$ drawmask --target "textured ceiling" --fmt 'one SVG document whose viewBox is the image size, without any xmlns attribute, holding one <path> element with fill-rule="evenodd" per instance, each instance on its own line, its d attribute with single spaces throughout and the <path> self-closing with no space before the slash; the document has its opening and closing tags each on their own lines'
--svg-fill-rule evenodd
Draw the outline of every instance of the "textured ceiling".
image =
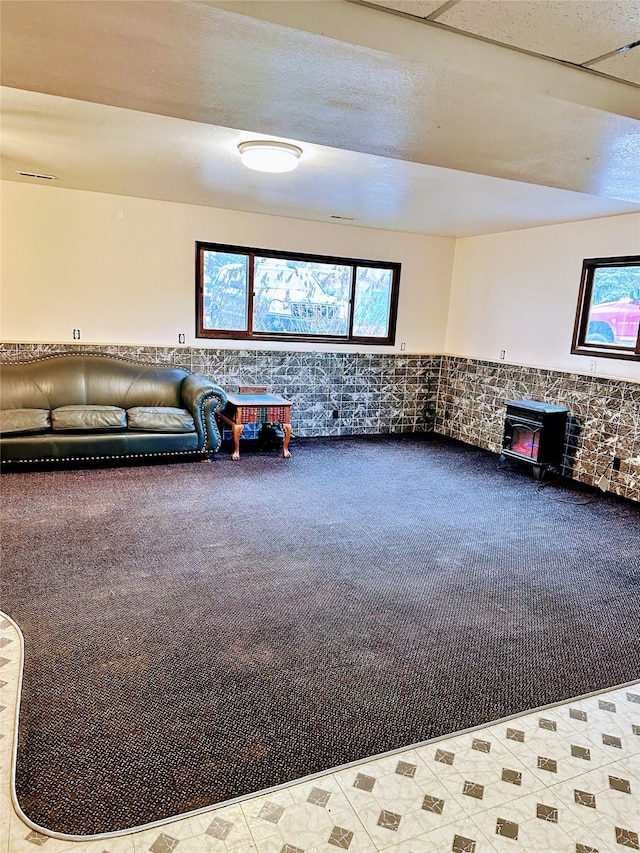
<svg viewBox="0 0 640 853">
<path fill-rule="evenodd" d="M 372 0 L 373 5 L 432 21 L 509 46 L 559 60 L 581 65 L 587 64 L 593 70 L 613 75 L 637 83 L 640 75 L 640 47 L 628 52 L 624 62 L 603 64 L 601 57 L 624 48 L 640 40 L 640 0 L 537 0 L 454 0 L 446 3 L 429 0 L 405 0 L 401 2 L 379 2 Z"/>
<path fill-rule="evenodd" d="M 632 82 L 640 86 L 640 46 L 631 50 L 619 53 L 599 61 L 592 66 L 593 70 Z"/>
<path fill-rule="evenodd" d="M 16 169 L 55 174 L 62 186 L 330 221 L 333 215 L 349 217 L 358 225 L 457 236 L 628 212 L 640 203 L 638 89 L 604 76 L 506 48 L 401 15 L 344 0 L 280 0 L 276 2 L 156 2 L 152 0 L 4 0 L 2 6 L 2 176 L 16 181 Z M 306 151 L 294 176 L 263 176 L 239 167 L 236 143 L 258 135 L 296 140 Z M 443 8 L 440 3 L 405 3 L 410 6 Z"/>
<path fill-rule="evenodd" d="M 5 88 L 1 95 L 7 117 L 2 126 L 5 143 L 4 176 L 12 181 L 23 162 L 26 148 L 39 156 L 31 165 L 60 176 L 52 185 L 265 213 L 278 213 L 302 219 L 332 221 L 331 216 L 346 217 L 357 225 L 445 236 L 464 236 L 547 224 L 552 209 L 555 222 L 635 211 L 638 206 L 604 198 L 306 143 L 299 169 L 285 175 L 268 175 L 247 170 L 237 157 L 237 144 L 252 137 L 249 133 L 125 109 Z"/>
</svg>

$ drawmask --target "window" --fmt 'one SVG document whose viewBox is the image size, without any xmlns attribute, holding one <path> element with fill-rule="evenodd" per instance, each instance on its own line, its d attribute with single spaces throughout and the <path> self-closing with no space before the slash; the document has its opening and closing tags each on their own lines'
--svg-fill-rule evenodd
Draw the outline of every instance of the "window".
<svg viewBox="0 0 640 853">
<path fill-rule="evenodd" d="M 588 259 L 584 261 L 573 340 L 572 353 L 613 358 L 640 360 L 640 256 Z"/>
<path fill-rule="evenodd" d="M 196 265 L 197 337 L 269 340 L 357 342 L 384 345 L 394 344 L 400 270 L 400 264 L 278 252 L 198 242 Z"/>
</svg>

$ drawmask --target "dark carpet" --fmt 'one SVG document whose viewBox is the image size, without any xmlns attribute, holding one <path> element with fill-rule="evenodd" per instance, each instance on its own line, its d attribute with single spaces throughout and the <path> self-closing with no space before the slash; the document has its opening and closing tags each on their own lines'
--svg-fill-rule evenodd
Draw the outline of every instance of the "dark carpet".
<svg viewBox="0 0 640 853">
<path fill-rule="evenodd" d="M 37 824 L 59 832 L 82 835 L 121 830 L 207 806 L 355 760 L 640 677 L 640 509 L 611 496 L 580 506 L 548 498 L 585 498 L 551 486 L 540 493 L 528 471 L 497 470 L 494 455 L 442 439 L 324 440 L 300 443 L 288 462 L 272 454 L 244 455 L 238 464 L 223 456 L 214 462 L 111 469 L 9 474 L 2 478 L 3 542 L 3 609 L 21 625 L 27 643 L 19 735 L 17 793 L 24 812 Z"/>
</svg>

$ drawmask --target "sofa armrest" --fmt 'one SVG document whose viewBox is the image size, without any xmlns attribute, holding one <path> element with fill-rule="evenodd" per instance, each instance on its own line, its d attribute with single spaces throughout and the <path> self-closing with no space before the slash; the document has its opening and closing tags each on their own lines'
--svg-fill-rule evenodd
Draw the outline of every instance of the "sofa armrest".
<svg viewBox="0 0 640 853">
<path fill-rule="evenodd" d="M 201 449 L 212 453 L 219 449 L 221 442 L 221 438 L 215 417 L 215 413 L 223 408 L 228 400 L 224 389 L 202 376 L 195 374 L 190 374 L 183 380 L 181 388 L 181 398 L 183 406 L 192 414 L 200 440 Z"/>
</svg>

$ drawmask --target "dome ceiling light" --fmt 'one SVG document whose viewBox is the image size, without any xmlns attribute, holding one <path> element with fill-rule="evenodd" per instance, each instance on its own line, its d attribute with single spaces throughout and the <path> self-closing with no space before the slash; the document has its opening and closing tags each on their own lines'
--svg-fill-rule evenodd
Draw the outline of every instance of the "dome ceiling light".
<svg viewBox="0 0 640 853">
<path fill-rule="evenodd" d="M 243 164 L 249 168 L 260 171 L 277 173 L 291 171 L 297 167 L 299 159 L 302 153 L 302 149 L 295 145 L 289 143 L 265 141 L 248 141 L 238 145 L 239 150 Z"/>
</svg>

